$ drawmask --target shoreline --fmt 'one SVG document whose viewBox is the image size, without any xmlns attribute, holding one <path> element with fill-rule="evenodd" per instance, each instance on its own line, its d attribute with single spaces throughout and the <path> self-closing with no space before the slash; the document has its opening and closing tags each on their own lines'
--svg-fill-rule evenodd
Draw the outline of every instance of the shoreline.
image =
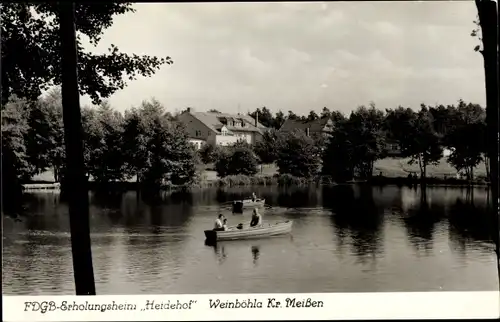
<svg viewBox="0 0 500 322">
<path fill-rule="evenodd" d="M 354 180 L 347 182 L 339 183 L 333 182 L 329 177 L 301 178 L 286 175 L 262 176 L 246 176 L 242 175 L 232 176 L 210 180 L 206 180 L 188 185 L 179 186 L 171 185 L 166 185 L 160 188 L 159 191 L 172 191 L 187 190 L 199 188 L 249 187 L 256 186 L 311 186 L 309 185 L 324 186 L 353 185 L 366 185 L 374 187 L 394 186 L 421 187 L 445 187 L 472 188 L 489 187 L 490 183 L 480 180 L 475 180 L 471 182 L 463 179 L 449 178 L 445 179 L 432 177 L 423 181 L 419 179 L 410 179 L 402 177 L 384 177 L 376 176 L 366 180 Z M 101 190 L 113 192 L 139 191 L 138 182 L 116 182 L 110 183 L 105 187 L 99 187 L 94 181 L 89 181 L 87 190 L 95 192 Z M 59 191 L 60 184 L 54 182 L 40 181 L 32 181 L 23 184 L 24 189 L 24 193 L 36 192 L 40 192 L 44 191 L 49 192 Z"/>
</svg>

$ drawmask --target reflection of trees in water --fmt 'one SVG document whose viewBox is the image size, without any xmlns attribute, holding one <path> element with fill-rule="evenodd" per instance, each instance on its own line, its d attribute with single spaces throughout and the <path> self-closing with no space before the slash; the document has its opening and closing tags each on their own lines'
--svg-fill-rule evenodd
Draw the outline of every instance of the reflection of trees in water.
<svg viewBox="0 0 500 322">
<path fill-rule="evenodd" d="M 277 198 L 277 202 L 280 207 L 292 208 L 307 207 L 314 207 L 318 205 L 318 193 L 322 193 L 314 186 L 305 186 L 303 187 L 288 187 L 280 189 Z"/>
<path fill-rule="evenodd" d="M 123 197 L 123 193 L 119 192 L 107 193 L 103 191 L 97 191 L 99 192 L 92 193 L 89 199 L 90 207 L 90 212 L 95 207 L 101 212 L 106 215 L 112 224 L 116 225 L 120 223 L 123 217 L 122 208 Z"/>
<path fill-rule="evenodd" d="M 154 198 L 138 201 L 133 196 L 124 204 L 128 205 L 124 209 L 127 220 L 127 228 L 128 234 L 123 238 L 125 245 L 128 260 L 127 267 L 127 274 L 138 277 L 142 273 L 144 278 L 150 281 L 161 274 L 163 270 L 181 268 L 181 263 L 184 259 L 183 246 L 187 238 L 186 227 L 193 214 L 192 199 L 190 193 L 180 192 L 178 193 L 165 193 Z"/>
<path fill-rule="evenodd" d="M 41 230 L 54 231 L 69 230 L 69 219 L 67 216 L 67 207 L 59 202 L 59 195 L 56 193 L 35 193 L 33 194 L 27 194 L 26 198 L 29 202 L 26 206 L 25 216 L 23 216 L 18 225 L 23 225 L 30 230 Z"/>
<path fill-rule="evenodd" d="M 381 228 L 383 221 L 383 210 L 378 208 L 374 201 L 372 187 L 366 186 L 349 186 L 326 187 L 323 190 L 323 204 L 325 208 L 329 208 L 334 213 L 331 217 L 337 241 L 338 248 L 341 249 L 346 242 L 345 239 L 349 238 L 353 247 L 353 252 L 357 255 L 359 260 L 363 262 L 369 257 L 374 257 L 382 252 L 383 242 L 383 232 Z"/>
<path fill-rule="evenodd" d="M 467 248 L 471 241 L 478 242 L 476 247 L 480 247 L 481 242 L 487 245 L 494 245 L 494 238 L 493 234 L 498 233 L 497 229 L 493 212 L 485 205 L 475 202 L 467 197 L 465 201 L 457 198 L 456 202 L 449 208 L 449 235 L 450 241 L 454 245 L 454 249 L 465 255 Z"/>
<path fill-rule="evenodd" d="M 420 192 L 420 199 L 418 203 L 409 207 L 401 217 L 407 231 L 407 236 L 412 246 L 418 251 L 422 251 L 428 255 L 433 249 L 434 235 L 437 224 L 441 222 L 445 218 L 446 210 L 445 205 L 437 200 L 430 201 L 427 193 L 427 189 L 423 188 Z"/>
<path fill-rule="evenodd" d="M 122 205 L 123 195 L 121 192 L 107 193 L 103 191 L 99 191 L 91 194 L 89 202 L 94 205 L 98 206 L 102 208 L 116 209 L 120 209 Z"/>
<path fill-rule="evenodd" d="M 185 193 L 173 194 L 166 194 L 154 199 L 147 199 L 147 201 L 138 200 L 131 194 L 127 195 L 123 204 L 123 213 L 125 217 L 125 226 L 130 228 L 139 229 L 144 227 L 151 231 L 158 233 L 164 228 L 185 228 L 193 214 L 192 200 L 189 194 Z"/>
</svg>

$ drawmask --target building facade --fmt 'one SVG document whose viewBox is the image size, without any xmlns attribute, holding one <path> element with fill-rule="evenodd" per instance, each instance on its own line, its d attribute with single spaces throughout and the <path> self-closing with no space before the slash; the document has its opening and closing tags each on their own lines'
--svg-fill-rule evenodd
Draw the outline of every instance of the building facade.
<svg viewBox="0 0 500 322">
<path fill-rule="evenodd" d="M 261 139 L 264 132 L 268 129 L 255 119 L 248 115 L 236 114 L 237 115 L 223 113 L 209 112 L 195 112 L 190 109 L 188 109 L 178 116 L 179 121 L 185 125 L 191 142 L 199 149 L 205 144 L 225 146 L 231 145 L 241 140 L 253 145 Z"/>
</svg>

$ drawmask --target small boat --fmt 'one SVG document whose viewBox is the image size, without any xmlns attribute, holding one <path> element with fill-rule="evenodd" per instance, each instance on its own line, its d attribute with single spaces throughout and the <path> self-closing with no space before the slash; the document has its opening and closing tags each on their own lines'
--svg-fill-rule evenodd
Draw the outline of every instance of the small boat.
<svg viewBox="0 0 500 322">
<path fill-rule="evenodd" d="M 254 208 L 263 207 L 265 204 L 265 199 L 259 199 L 259 198 L 255 200 L 255 201 L 251 199 L 237 200 L 233 201 L 232 205 L 233 211 L 233 213 L 240 213 L 242 212 L 244 208 Z"/>
<path fill-rule="evenodd" d="M 249 227 L 249 226 L 239 229 L 236 227 L 229 227 L 228 230 L 223 231 L 209 230 L 204 231 L 207 241 L 212 241 L 210 242 L 246 239 L 251 239 L 264 238 L 287 234 L 291 232 L 293 223 L 290 219 L 284 222 L 280 222 L 272 224 L 266 224 L 255 227 Z"/>
</svg>

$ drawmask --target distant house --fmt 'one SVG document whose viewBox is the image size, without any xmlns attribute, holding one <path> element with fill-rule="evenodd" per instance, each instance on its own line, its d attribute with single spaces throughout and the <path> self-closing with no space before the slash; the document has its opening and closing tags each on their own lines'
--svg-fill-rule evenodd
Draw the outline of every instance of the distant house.
<svg viewBox="0 0 500 322">
<path fill-rule="evenodd" d="M 186 126 L 191 142 L 199 149 L 205 144 L 218 145 L 225 146 L 233 144 L 240 140 L 246 141 L 248 143 L 253 145 L 261 139 L 263 134 L 268 129 L 258 122 L 258 117 L 255 119 L 248 115 L 238 114 L 230 114 L 214 112 L 194 112 L 189 108 L 178 116 L 178 120 Z"/>
<path fill-rule="evenodd" d="M 332 132 L 333 128 L 333 123 L 331 119 L 327 117 L 322 118 L 311 121 L 306 121 L 287 119 L 278 131 L 285 133 L 290 132 L 294 130 L 301 130 L 305 132 L 307 136 L 311 136 L 315 134 L 320 134 L 326 136 Z"/>
</svg>

